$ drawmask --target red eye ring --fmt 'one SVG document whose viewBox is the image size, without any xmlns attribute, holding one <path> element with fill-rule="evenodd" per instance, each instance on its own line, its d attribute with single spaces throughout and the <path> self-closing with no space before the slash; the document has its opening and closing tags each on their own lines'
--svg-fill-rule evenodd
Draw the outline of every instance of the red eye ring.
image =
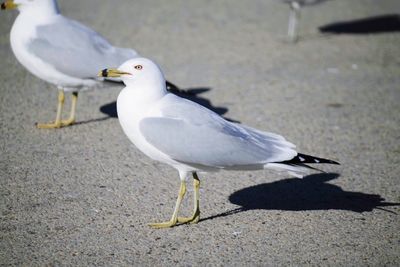
<svg viewBox="0 0 400 267">
<path fill-rule="evenodd" d="M 141 65 L 137 65 L 133 67 L 138 70 L 144 69 L 143 68 L 143 66 Z"/>
</svg>

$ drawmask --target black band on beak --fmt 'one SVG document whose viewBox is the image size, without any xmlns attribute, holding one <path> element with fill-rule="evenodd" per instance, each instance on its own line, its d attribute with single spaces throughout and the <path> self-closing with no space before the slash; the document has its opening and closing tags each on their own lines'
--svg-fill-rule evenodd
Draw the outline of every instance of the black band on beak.
<svg viewBox="0 0 400 267">
<path fill-rule="evenodd" d="M 1 5 L 1 9 L 4 10 L 6 9 L 6 3 L 2 3 Z"/>
<path fill-rule="evenodd" d="M 103 69 L 101 73 L 102 77 L 108 77 L 108 70 L 107 69 Z"/>
</svg>

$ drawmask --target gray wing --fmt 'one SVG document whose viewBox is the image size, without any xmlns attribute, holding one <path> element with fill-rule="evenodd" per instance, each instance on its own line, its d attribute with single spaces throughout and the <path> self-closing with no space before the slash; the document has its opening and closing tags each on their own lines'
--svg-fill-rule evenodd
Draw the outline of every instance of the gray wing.
<svg viewBox="0 0 400 267">
<path fill-rule="evenodd" d="M 28 44 L 28 50 L 40 59 L 54 67 L 57 70 L 67 75 L 78 78 L 94 78 L 100 70 L 109 67 L 117 67 L 127 60 L 138 55 L 134 50 L 113 47 L 109 42 L 96 32 L 85 26 L 75 21 L 60 16 L 53 24 L 42 25 L 37 27 L 36 37 L 30 40 Z"/>
<path fill-rule="evenodd" d="M 168 155 L 173 159 L 180 162 L 199 165 L 222 168 L 240 166 L 247 166 L 265 164 L 271 162 L 278 162 L 288 160 L 294 157 L 298 153 L 292 149 L 295 146 L 288 142 L 282 137 L 278 135 L 263 132 L 244 126 L 234 124 L 225 120 L 218 115 L 190 101 L 183 100 L 178 103 L 168 106 L 164 106 L 162 110 L 164 117 L 153 117 L 143 119 L 140 123 L 140 130 L 147 141 L 162 152 Z"/>
</svg>

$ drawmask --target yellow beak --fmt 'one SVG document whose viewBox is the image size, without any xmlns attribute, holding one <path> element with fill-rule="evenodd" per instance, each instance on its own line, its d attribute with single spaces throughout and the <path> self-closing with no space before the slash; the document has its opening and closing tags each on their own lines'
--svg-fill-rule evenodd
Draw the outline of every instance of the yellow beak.
<svg viewBox="0 0 400 267">
<path fill-rule="evenodd" d="M 13 2 L 15 1 L 11 0 L 7 0 L 1 4 L 1 8 L 2 10 L 11 9 L 16 9 L 18 6 L 19 5 Z"/>
<path fill-rule="evenodd" d="M 131 75 L 130 73 L 117 70 L 118 69 L 105 69 L 100 72 L 99 72 L 98 76 L 100 77 L 111 78 L 121 77 L 123 75 Z"/>
</svg>

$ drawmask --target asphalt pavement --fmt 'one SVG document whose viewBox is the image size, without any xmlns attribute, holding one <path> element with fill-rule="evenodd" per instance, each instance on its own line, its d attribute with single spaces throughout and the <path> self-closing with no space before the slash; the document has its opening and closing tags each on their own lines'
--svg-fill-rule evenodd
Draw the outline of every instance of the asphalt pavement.
<svg viewBox="0 0 400 267">
<path fill-rule="evenodd" d="M 288 42 L 286 36 L 289 7 L 278 0 L 230 1 L 201 1 L 59 0 L 63 14 L 94 28 L 115 45 L 132 48 L 161 65 L 168 80 L 190 94 L 185 96 L 236 122 L 283 135 L 297 146 L 298 151 L 339 161 L 341 166 L 319 166 L 325 173 L 315 172 L 301 179 L 273 171 L 241 172 L 224 172 L 201 174 L 201 221 L 195 225 L 183 225 L 168 229 L 154 230 L 147 223 L 167 220 L 172 213 L 179 185 L 178 173 L 170 167 L 147 158 L 129 142 L 116 119 L 115 102 L 121 87 L 113 84 L 104 88 L 80 93 L 78 102 L 76 126 L 54 130 L 35 129 L 34 122 L 45 122 L 55 118 L 57 90 L 29 73 L 17 62 L 10 48 L 9 33 L 17 12 L 0 12 L 0 265 L 35 266 L 108 266 L 115 265 L 156 266 L 301 266 L 308 265 L 339 266 L 400 266 L 400 260 L 400 133 L 400 28 L 399 24 L 400 2 L 395 0 L 328 1 L 303 9 L 299 30 L 300 40 L 295 44 Z M 190 189 L 181 213 L 189 215 L 192 208 L 192 192 Z"/>
</svg>

